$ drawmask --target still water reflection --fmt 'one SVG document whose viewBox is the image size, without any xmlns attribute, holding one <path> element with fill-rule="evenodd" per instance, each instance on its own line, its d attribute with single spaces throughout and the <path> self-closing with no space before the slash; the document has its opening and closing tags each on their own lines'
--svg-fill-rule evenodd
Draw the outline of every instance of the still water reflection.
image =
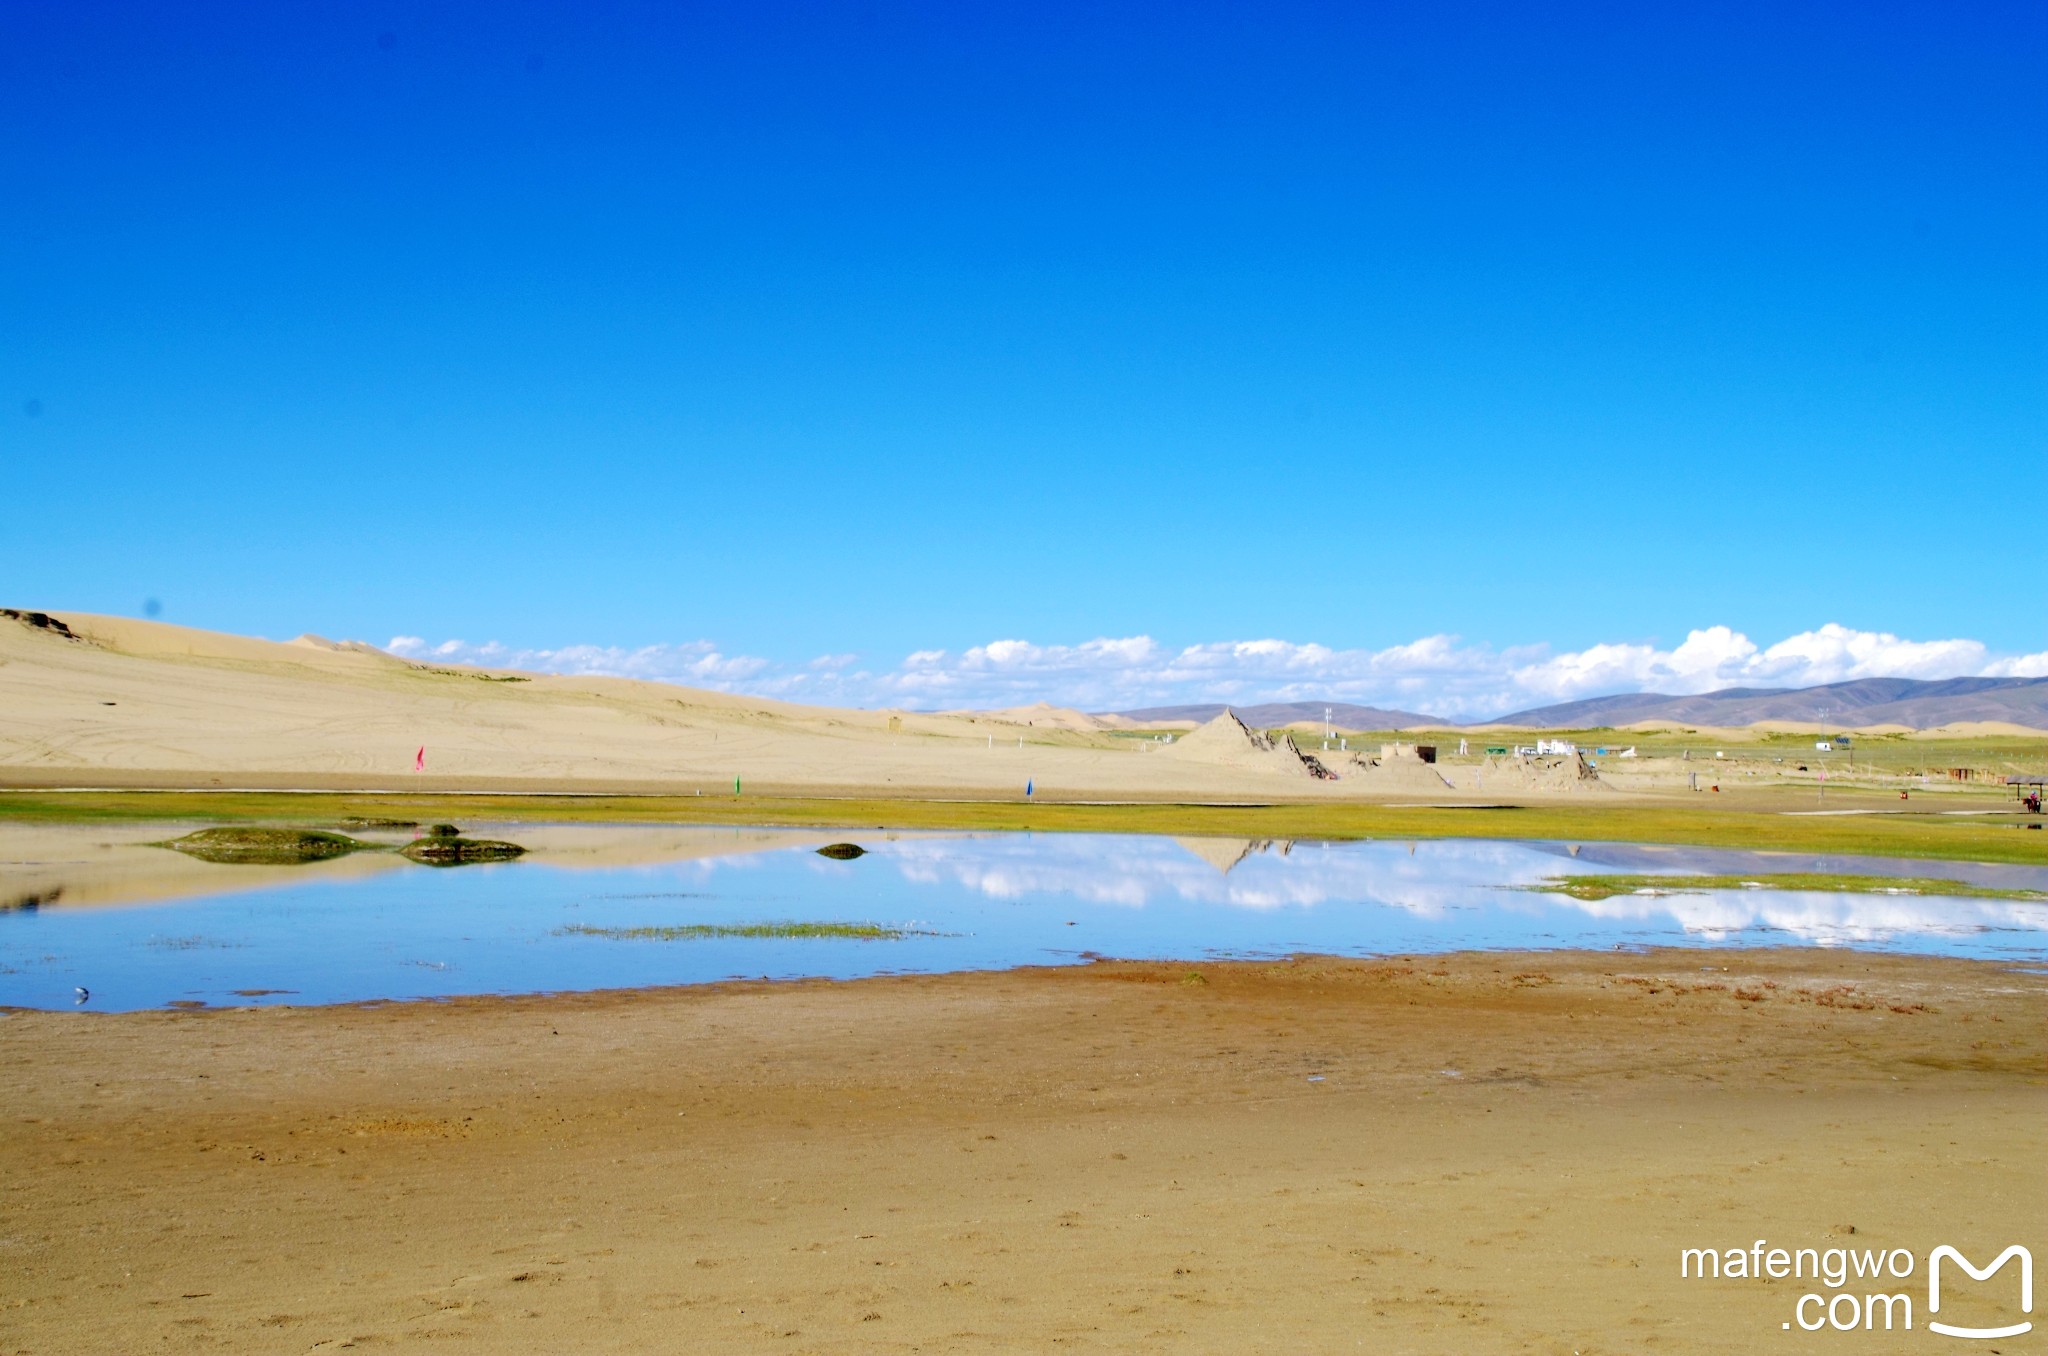
<svg viewBox="0 0 2048 1356">
<path fill-rule="evenodd" d="M 690 983 L 737 977 L 856 976 L 1078 962 L 1090 956 L 1192 960 L 1296 953 L 1399 954 L 1474 948 L 1608 948 L 1656 945 L 1828 945 L 2038 962 L 2048 958 L 2048 904 L 2012 900 L 1754 890 L 1626 895 L 1590 902 L 1517 889 L 1562 873 L 1831 871 L 1948 877 L 2007 888 L 2048 890 L 2048 870 L 2028 868 L 1491 841 L 1300 843 L 1063 834 L 856 836 L 870 854 L 852 862 L 818 857 L 819 836 L 755 831 L 608 829 L 597 847 L 587 831 L 504 826 L 541 846 L 524 862 L 444 871 L 364 859 L 251 874 L 246 868 L 164 862 L 178 889 L 153 876 L 163 849 L 82 841 L 1 862 L 0 952 L 0 1005 L 72 1007 L 82 986 L 93 1008 L 324 1002 Z M 616 930 L 781 922 L 875 923 L 907 934 L 890 939 L 744 937 L 620 938 Z M 67 878 L 96 884 L 66 893 Z"/>
</svg>

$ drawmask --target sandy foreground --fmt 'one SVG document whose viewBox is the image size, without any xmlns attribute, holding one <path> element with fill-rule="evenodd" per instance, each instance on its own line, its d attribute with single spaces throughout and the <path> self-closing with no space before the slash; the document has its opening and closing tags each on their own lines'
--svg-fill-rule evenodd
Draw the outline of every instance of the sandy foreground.
<svg viewBox="0 0 2048 1356">
<path fill-rule="evenodd" d="M 1995 964 L 1797 950 L 1138 965 L 358 1007 L 135 1014 L 0 1013 L 0 1350 L 16 1352 L 403 1350 L 840 1352 L 1073 1351 L 1690 1352 L 1964 1346 L 1925 1332 L 1925 1256 L 1944 1242 L 1984 1260 L 2014 1241 L 2047 1259 L 2048 976 Z M 1813 1281 L 1680 1280 L 1681 1247 L 1748 1248 L 1757 1238 L 1788 1247 L 1911 1249 L 1915 1331 L 1846 1336 L 1781 1329 Z M 2017 1283 L 1951 1286 L 1940 1317 L 1956 1323 L 2012 1321 Z M 1972 1349 L 2039 1350 L 2038 1334 Z"/>
</svg>

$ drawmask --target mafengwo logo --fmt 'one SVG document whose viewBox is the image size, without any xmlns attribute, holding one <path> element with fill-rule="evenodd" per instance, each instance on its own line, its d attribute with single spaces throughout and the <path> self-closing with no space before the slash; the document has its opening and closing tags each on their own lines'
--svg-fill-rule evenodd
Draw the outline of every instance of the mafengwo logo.
<svg viewBox="0 0 2048 1356">
<path fill-rule="evenodd" d="M 2032 1310 L 2032 1259 L 2029 1250 L 2016 1244 L 2009 1247 L 1982 1270 L 1975 1266 L 1952 1246 L 1941 1245 L 1931 1253 L 1928 1264 L 1929 1315 L 1939 1313 L 1941 1294 L 1941 1267 L 1944 1260 L 1952 1260 L 1974 1280 L 1984 1281 L 2003 1268 L 2008 1261 L 2018 1260 L 2020 1279 L 2020 1313 L 2030 1314 Z M 1988 1339 L 2022 1335 L 2031 1330 L 2032 1321 L 2023 1321 L 1997 1328 L 1975 1328 L 1949 1325 L 1929 1318 L 1929 1331 L 1953 1337 Z"/>
<path fill-rule="evenodd" d="M 1812 1280 L 1819 1288 L 1799 1293 L 1781 1329 L 1811 1332 L 1889 1331 L 1915 1330 L 1914 1287 L 1903 1286 L 1921 1269 L 1917 1256 L 1908 1249 L 1781 1248 L 1759 1239 L 1748 1249 L 1681 1248 L 1681 1279 Z M 1924 1332 L 1942 1337 L 1979 1340 L 2017 1337 L 2032 1331 L 2032 1253 L 2022 1245 L 2011 1244 L 1981 1268 L 1955 1246 L 1942 1244 L 1926 1254 Z M 1990 1285 L 2005 1322 L 1962 1324 L 1941 1319 L 1944 1298 L 1953 1301 L 1965 1279 Z M 2017 1306 L 2011 1302 L 2011 1282 L 2002 1275 L 2012 1263 L 2017 1274 Z"/>
</svg>

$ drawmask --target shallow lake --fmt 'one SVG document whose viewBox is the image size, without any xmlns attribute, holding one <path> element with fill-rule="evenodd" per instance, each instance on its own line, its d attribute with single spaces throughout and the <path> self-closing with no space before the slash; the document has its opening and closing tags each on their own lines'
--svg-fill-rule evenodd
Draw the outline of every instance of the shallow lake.
<svg viewBox="0 0 2048 1356">
<path fill-rule="evenodd" d="M 533 843 L 534 854 L 515 863 L 434 870 L 379 853 L 306 866 L 265 868 L 197 863 L 144 842 L 179 828 L 46 829 L 0 837 L 0 1005 L 125 1010 L 163 1006 L 334 1002 L 697 983 L 732 978 L 854 977 L 1078 962 L 1098 956 L 1198 961 L 1311 952 L 1372 956 L 1477 949 L 1823 945 L 2039 963 L 2048 959 L 2048 904 L 2006 899 L 1734 889 L 1692 893 L 1630 893 L 1591 902 L 1522 889 L 1558 875 L 1622 871 L 1732 874 L 1819 871 L 1942 877 L 2005 889 L 2048 890 L 2048 869 L 1665 848 L 1494 841 L 1291 843 L 1072 834 L 930 834 L 506 825 L 471 830 Z M 685 930 L 789 923 L 878 925 L 885 938 L 702 935 Z M 828 860 L 814 850 L 841 837 L 869 849 L 855 861 Z"/>
</svg>

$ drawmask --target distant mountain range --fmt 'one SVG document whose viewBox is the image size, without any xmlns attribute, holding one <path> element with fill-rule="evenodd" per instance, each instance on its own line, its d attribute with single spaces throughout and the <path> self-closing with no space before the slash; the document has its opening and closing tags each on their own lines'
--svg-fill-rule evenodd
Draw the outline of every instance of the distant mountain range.
<svg viewBox="0 0 2048 1356">
<path fill-rule="evenodd" d="M 2048 731 L 2048 678 L 1962 678 L 1930 681 L 1898 678 L 1870 678 L 1798 689 L 1733 688 L 1699 695 L 1620 694 L 1522 710 L 1483 723 L 1554 729 L 1615 727 L 1647 720 L 1697 726 L 1745 726 L 1768 720 L 1841 727 L 1893 724 L 1919 729 L 1963 722 L 2004 722 Z M 1299 721 L 1321 722 L 1327 709 L 1335 726 L 1352 730 L 1383 730 L 1460 724 L 1424 714 L 1344 703 L 1288 702 L 1231 707 L 1253 727 L 1271 728 Z M 1139 722 L 1207 721 L 1226 708 L 1221 703 L 1147 708 L 1116 713 Z"/>
<path fill-rule="evenodd" d="M 2048 678 L 1965 678 L 1931 681 L 1891 678 L 1870 678 L 1793 690 L 1738 688 L 1687 697 L 1647 693 L 1609 696 L 1525 710 L 1501 717 L 1497 723 L 1546 728 L 1612 727 L 1645 720 L 1668 721 L 1693 725 L 1744 726 L 1767 720 L 1837 726 L 1896 724 L 1921 729 L 1961 722 L 1999 721 L 2048 730 Z"/>
</svg>

